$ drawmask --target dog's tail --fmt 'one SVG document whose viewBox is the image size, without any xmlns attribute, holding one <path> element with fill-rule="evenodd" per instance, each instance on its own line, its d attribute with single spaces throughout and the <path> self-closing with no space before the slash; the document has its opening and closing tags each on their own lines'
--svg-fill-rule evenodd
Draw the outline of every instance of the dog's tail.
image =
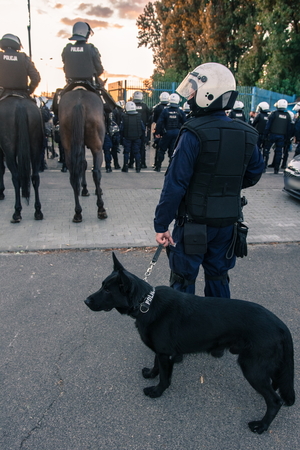
<svg viewBox="0 0 300 450">
<path fill-rule="evenodd" d="M 278 372 L 275 382 L 278 387 L 280 395 L 284 402 L 286 406 L 292 406 L 295 402 L 294 379 L 294 356 L 293 343 L 291 335 L 288 329 L 285 334 L 283 342 L 283 359 L 281 363 L 281 366 Z"/>
</svg>

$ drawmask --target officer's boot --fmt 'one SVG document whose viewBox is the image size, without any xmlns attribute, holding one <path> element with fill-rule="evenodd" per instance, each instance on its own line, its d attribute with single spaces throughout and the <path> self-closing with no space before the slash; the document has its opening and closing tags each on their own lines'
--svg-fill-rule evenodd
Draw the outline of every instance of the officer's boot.
<svg viewBox="0 0 300 450">
<path fill-rule="evenodd" d="M 111 173 L 112 172 L 111 165 L 110 164 L 106 164 L 106 173 Z"/>
<path fill-rule="evenodd" d="M 136 172 L 139 173 L 140 173 L 141 169 L 141 165 L 140 161 L 138 162 L 136 162 Z"/>
</svg>

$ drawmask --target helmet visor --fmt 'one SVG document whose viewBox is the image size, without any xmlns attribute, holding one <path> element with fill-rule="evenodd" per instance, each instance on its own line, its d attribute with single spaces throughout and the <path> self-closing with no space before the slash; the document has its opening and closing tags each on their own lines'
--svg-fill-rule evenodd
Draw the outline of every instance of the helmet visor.
<svg viewBox="0 0 300 450">
<path fill-rule="evenodd" d="M 203 75 L 203 76 L 196 72 L 190 72 L 185 78 L 179 86 L 177 87 L 176 91 L 180 96 L 185 98 L 188 100 L 192 98 L 200 87 L 204 85 L 204 84 L 207 80 L 207 77 Z"/>
</svg>

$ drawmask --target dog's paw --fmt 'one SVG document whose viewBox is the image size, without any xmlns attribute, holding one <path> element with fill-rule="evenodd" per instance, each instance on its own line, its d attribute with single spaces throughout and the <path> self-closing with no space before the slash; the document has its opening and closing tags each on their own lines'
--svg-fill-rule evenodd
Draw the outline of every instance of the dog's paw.
<svg viewBox="0 0 300 450">
<path fill-rule="evenodd" d="M 158 375 L 159 371 L 154 369 L 155 368 L 146 368 L 146 367 L 142 369 L 142 374 L 144 378 L 148 379 L 152 379 L 156 377 Z"/>
<path fill-rule="evenodd" d="M 268 426 L 261 421 L 251 421 L 253 422 L 249 422 L 248 425 L 251 431 L 258 434 L 261 434 L 268 429 Z"/>
<path fill-rule="evenodd" d="M 145 395 L 150 397 L 151 398 L 156 398 L 161 396 L 163 392 L 158 386 L 151 386 L 153 387 L 148 387 L 143 390 Z"/>
</svg>

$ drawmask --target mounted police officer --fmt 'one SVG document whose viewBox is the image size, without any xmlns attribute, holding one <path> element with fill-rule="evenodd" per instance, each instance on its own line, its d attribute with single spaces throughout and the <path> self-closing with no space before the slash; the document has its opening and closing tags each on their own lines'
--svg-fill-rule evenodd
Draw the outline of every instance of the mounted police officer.
<svg viewBox="0 0 300 450">
<path fill-rule="evenodd" d="M 255 185 L 260 178 L 264 168 L 262 156 L 256 145 L 257 133 L 250 125 L 238 120 L 232 120 L 225 114 L 225 110 L 231 109 L 238 94 L 234 77 L 229 68 L 217 63 L 206 63 L 195 68 L 193 72 L 189 73 L 177 89 L 178 94 L 187 99 L 191 109 L 192 118 L 185 123 L 181 129 L 170 164 L 166 173 L 160 200 L 155 213 L 154 225 L 157 242 L 169 248 L 169 262 L 171 270 L 170 284 L 173 288 L 184 292 L 195 293 L 195 283 L 201 263 L 204 269 L 206 296 L 230 297 L 228 271 L 234 267 L 237 256 L 229 255 L 234 235 L 234 225 L 241 216 L 241 189 Z M 174 218 L 175 224 L 172 237 L 168 229 Z"/>
<path fill-rule="evenodd" d="M 264 133 L 265 143 L 263 154 L 265 162 L 265 169 L 268 165 L 268 161 L 270 152 L 271 145 L 275 144 L 275 150 L 273 163 L 269 166 L 274 168 L 274 173 L 278 174 L 284 147 L 287 143 L 291 137 L 292 131 L 291 122 L 291 118 L 289 114 L 286 110 L 288 105 L 287 101 L 285 99 L 281 99 L 274 105 L 277 109 L 270 114 L 266 125 Z"/>
<path fill-rule="evenodd" d="M 156 167 L 153 169 L 158 172 L 161 170 L 161 165 L 164 159 L 165 152 L 168 151 L 169 159 L 172 156 L 174 148 L 175 142 L 179 133 L 181 126 L 185 123 L 186 119 L 186 115 L 179 107 L 180 98 L 178 94 L 174 93 L 169 96 L 169 106 L 163 110 L 156 125 L 156 137 L 161 138 L 159 144 Z"/>
<path fill-rule="evenodd" d="M 76 83 L 80 84 L 83 82 L 85 87 L 90 90 L 98 92 L 102 97 L 104 104 L 104 108 L 107 113 L 112 112 L 116 105 L 109 93 L 104 88 L 104 83 L 99 77 L 104 71 L 101 60 L 100 54 L 97 48 L 92 44 L 87 42 L 90 36 L 94 34 L 90 26 L 87 22 L 76 22 L 73 27 L 72 36 L 68 39 L 76 42 L 67 44 L 62 53 L 63 69 L 65 73 L 67 85 L 61 94 L 62 95 L 68 90 L 73 88 Z"/>
<path fill-rule="evenodd" d="M 0 53 L 0 83 L 1 97 L 14 93 L 28 97 L 33 93 L 41 80 L 40 75 L 34 64 L 26 54 L 20 51 L 22 47 L 20 39 L 16 36 L 12 34 L 5 34 L 0 41 L 0 47 L 2 50 Z M 28 85 L 28 79 L 30 79 L 30 83 Z"/>
<path fill-rule="evenodd" d="M 257 106 L 256 110 L 257 114 L 252 123 L 252 125 L 258 132 L 259 136 L 257 144 L 258 148 L 262 150 L 262 146 L 264 141 L 264 133 L 270 112 L 270 108 L 268 103 L 266 102 L 260 102 Z"/>
</svg>

